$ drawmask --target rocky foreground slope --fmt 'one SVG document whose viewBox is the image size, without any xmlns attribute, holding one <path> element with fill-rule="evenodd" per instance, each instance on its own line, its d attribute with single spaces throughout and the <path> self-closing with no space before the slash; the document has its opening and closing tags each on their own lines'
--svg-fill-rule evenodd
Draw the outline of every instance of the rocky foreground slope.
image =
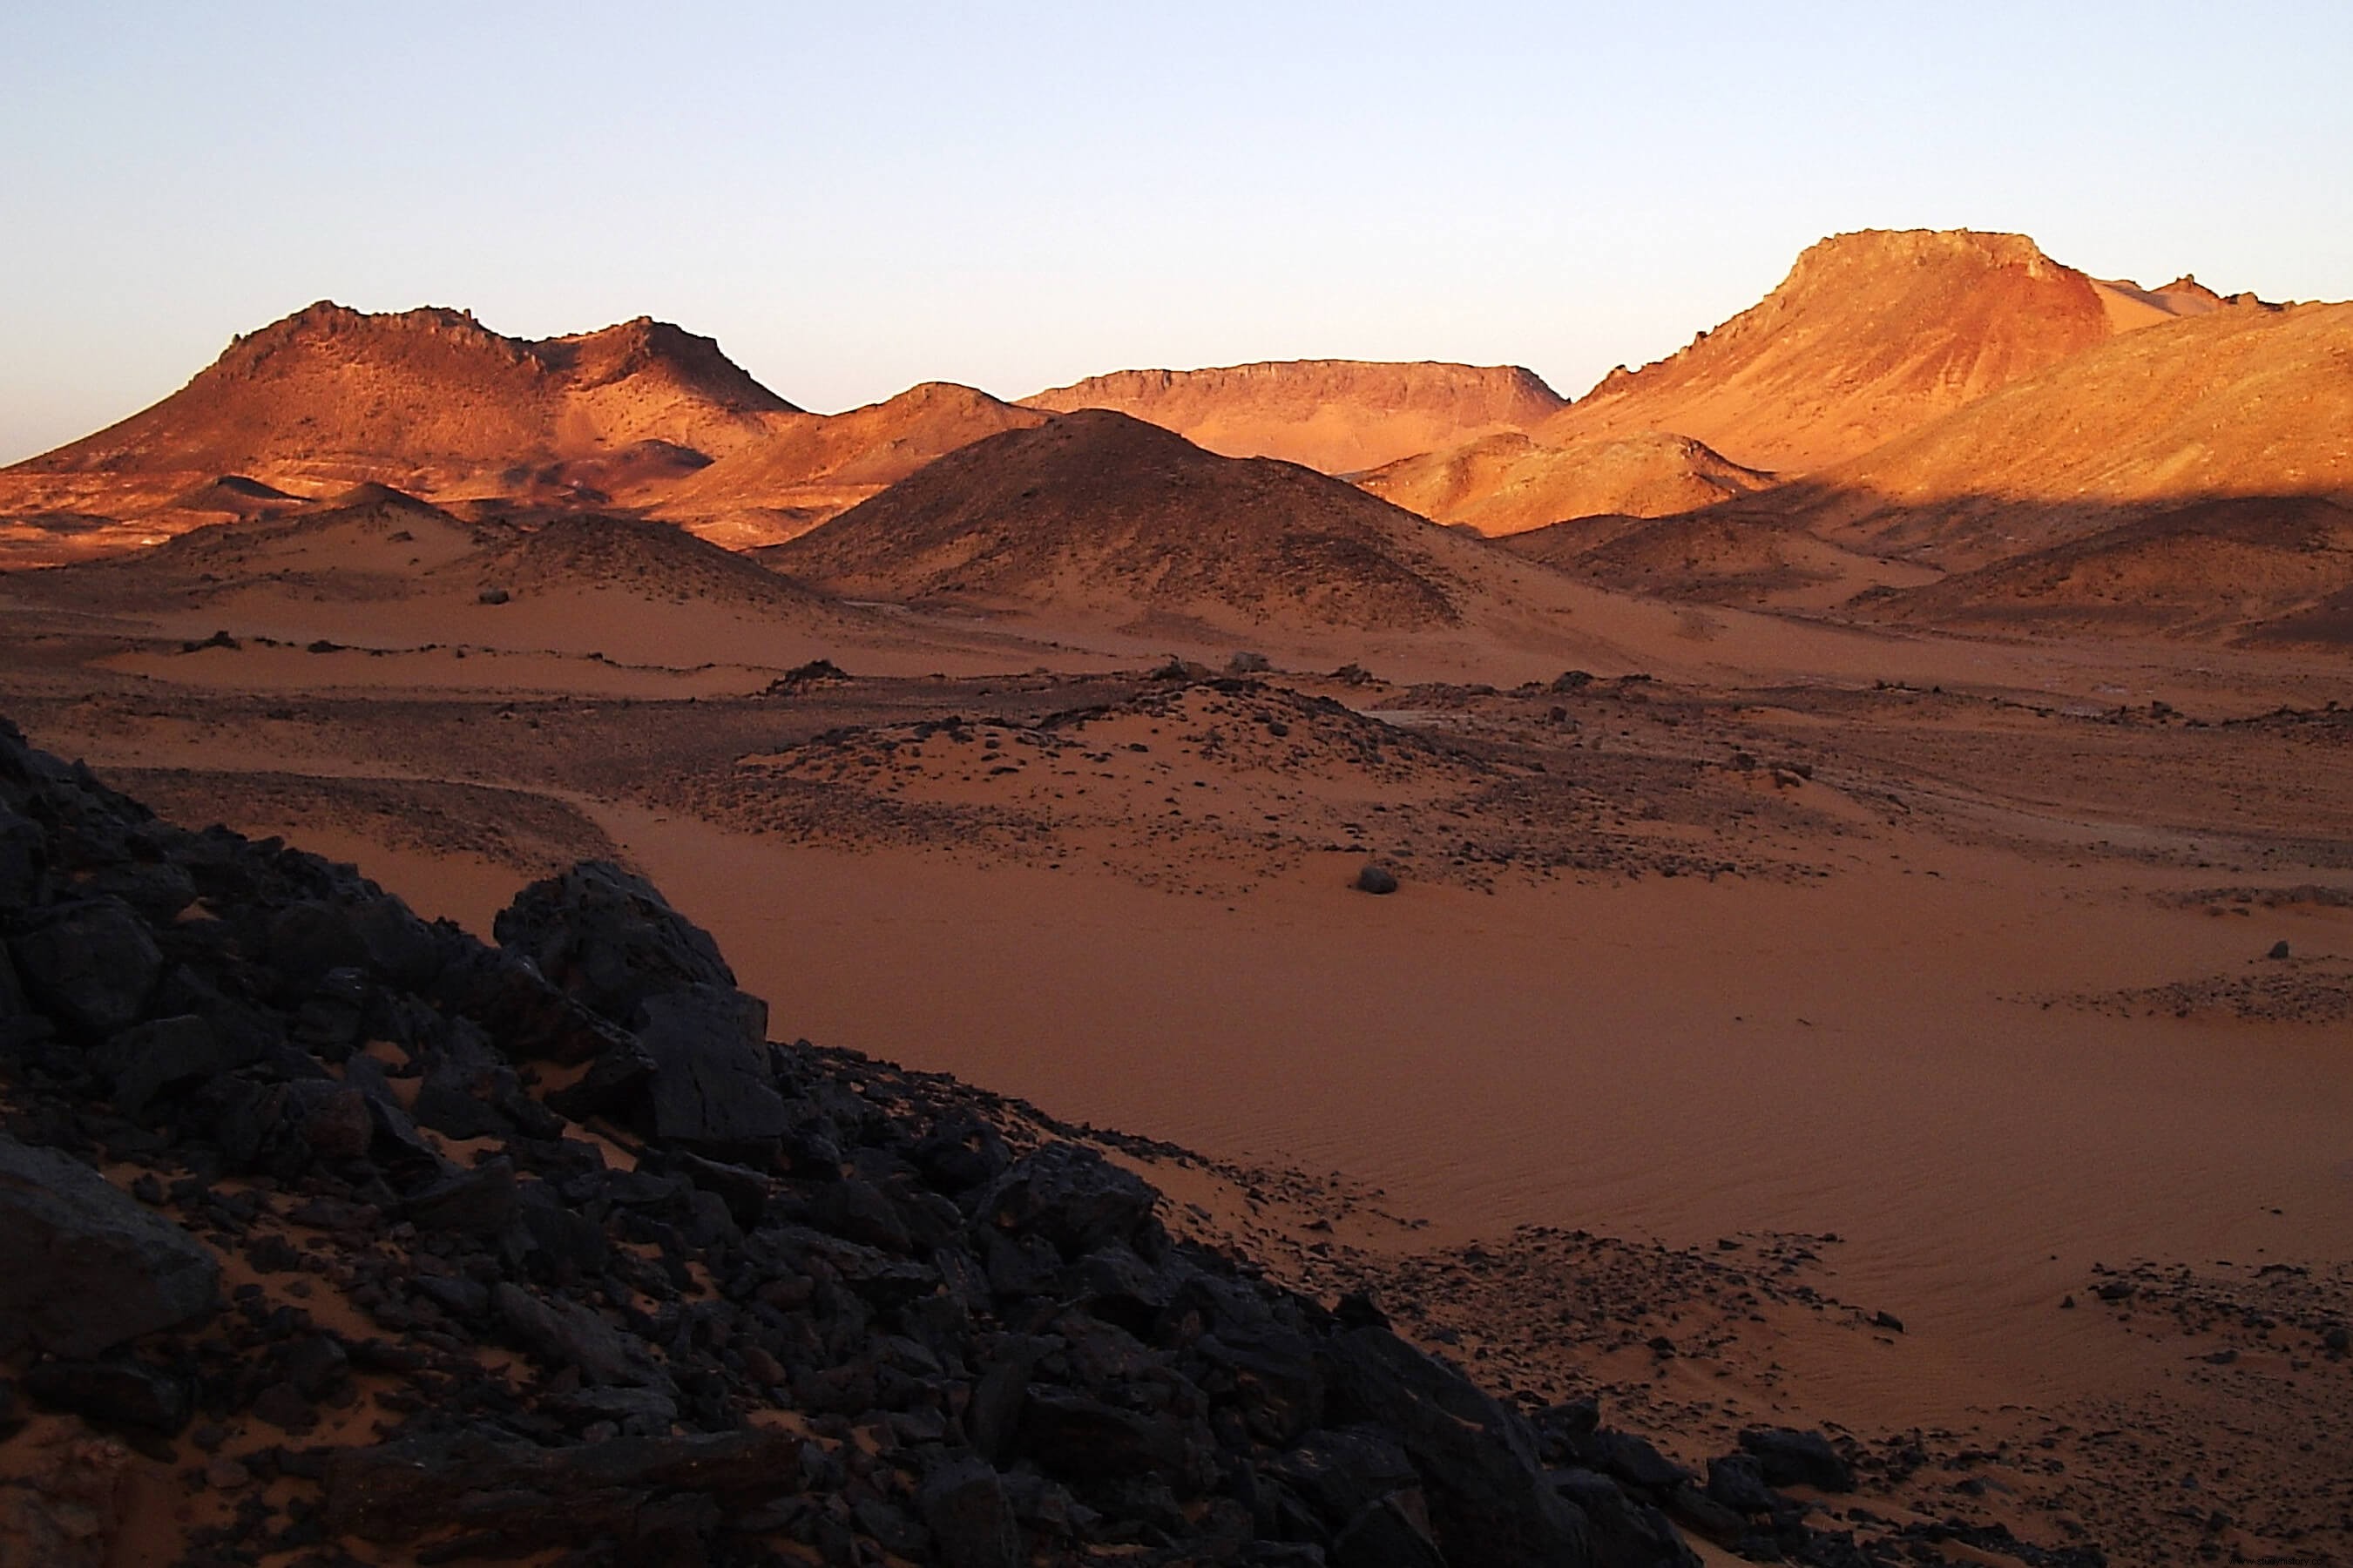
<svg viewBox="0 0 2353 1568">
<path fill-rule="evenodd" d="M 1694 1562 L 1663 1510 L 1750 1552 L 1831 1564 L 1867 1560 L 1845 1536 L 1813 1531 L 1782 1487 L 1848 1485 L 1843 1458 L 1817 1435 L 1754 1431 L 1699 1484 L 1639 1438 L 1601 1428 L 1590 1402 L 1522 1414 L 1397 1337 L 1361 1296 L 1329 1308 L 1261 1282 L 1245 1262 L 1170 1237 L 1155 1191 L 1113 1157 L 1149 1147 L 1078 1131 L 1021 1105 L 848 1054 L 776 1043 L 711 940 L 636 877 L 595 861 L 527 889 L 496 922 L 497 947 L 416 915 L 351 870 L 280 844 L 174 826 L 0 729 L 0 1562 L 94 1565 L 121 1552 L 187 1564 L 544 1560 L 575 1564 L 1173 1563 L 1643 1566 Z"/>
</svg>

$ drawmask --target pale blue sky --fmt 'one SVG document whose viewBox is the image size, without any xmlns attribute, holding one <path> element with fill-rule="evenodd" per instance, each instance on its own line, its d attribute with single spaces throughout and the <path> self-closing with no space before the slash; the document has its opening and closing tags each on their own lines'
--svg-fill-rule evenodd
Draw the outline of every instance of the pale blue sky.
<svg viewBox="0 0 2353 1568">
<path fill-rule="evenodd" d="M 828 411 L 944 377 L 1012 397 L 1104 369 L 1324 355 L 1524 363 L 1575 395 L 1614 363 L 1651 359 L 1757 299 L 1823 233 L 1873 226 L 2021 229 L 2087 270 L 2308 299 L 2353 294 L 2353 3 L 1916 4 L 924 5 L 121 4 L 11 0 L 0 22 L 0 453 L 10 461 L 125 416 L 178 386 L 237 333 L 324 296 L 368 310 L 462 305 L 498 331 L 539 337 L 651 312 L 707 333 L 782 395 Z"/>
</svg>

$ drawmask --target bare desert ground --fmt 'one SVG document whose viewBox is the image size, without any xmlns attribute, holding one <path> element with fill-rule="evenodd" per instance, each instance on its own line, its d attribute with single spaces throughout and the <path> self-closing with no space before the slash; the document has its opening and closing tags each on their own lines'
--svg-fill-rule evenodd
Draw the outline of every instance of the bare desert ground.
<svg viewBox="0 0 2353 1568">
<path fill-rule="evenodd" d="M 373 318 L 322 304 L 251 336 L 155 409 L 1 476 L 0 715 L 170 820 L 310 847 L 471 936 L 510 945 L 520 888 L 592 859 L 642 876 L 713 940 L 768 1026 L 881 1105 L 957 1079 L 1027 1140 L 1080 1139 L 1160 1187 L 1165 1218 L 1352 1325 L 1385 1319 L 1556 1436 L 1596 1397 L 1615 1479 L 1675 1512 L 1699 1560 L 2090 1565 L 2353 1561 L 2353 541 L 2341 425 L 2348 309 L 2095 280 L 2016 236 L 1905 233 L 1826 239 L 1768 299 L 1668 359 L 1566 403 L 1525 371 L 1327 361 L 1104 375 L 1016 404 L 938 383 L 845 415 L 810 415 L 749 380 L 708 341 L 651 321 L 529 342 L 444 310 Z M 1778 1542 L 1728 1513 L 1711 1458 L 1782 1426 L 1828 1434 L 1858 1489 L 1799 1493 Z M 576 1119 L 614 1170 L 650 1148 L 611 1099 Z M 601 1080 L 573 1059 L 533 1085 L 578 1107 Z M 174 1451 L 138 1473 L 159 1497 L 201 1463 Z M 1168 1502 L 1160 1540 L 1205 1523 Z M 134 1532 L 115 1561 L 169 1560 Z"/>
</svg>

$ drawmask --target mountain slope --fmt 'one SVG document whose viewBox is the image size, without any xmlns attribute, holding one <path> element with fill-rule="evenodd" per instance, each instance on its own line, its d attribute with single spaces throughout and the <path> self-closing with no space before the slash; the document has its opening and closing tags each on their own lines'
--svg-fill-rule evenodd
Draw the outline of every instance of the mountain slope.
<svg viewBox="0 0 2353 1568">
<path fill-rule="evenodd" d="M 810 532 L 764 553 L 774 565 L 841 594 L 902 600 L 957 600 L 1095 614 L 1292 620 L 1321 626 L 1405 628 L 1450 625 L 1461 619 L 1467 590 L 1448 556 L 1480 547 L 1347 485 L 1287 462 L 1216 457 L 1166 430 L 1115 412 L 1091 410 L 1066 415 L 1037 429 L 1010 431 L 962 448 Z"/>
<path fill-rule="evenodd" d="M 1879 553 L 1914 555 L 1959 571 L 2088 535 L 2155 510 L 2222 497 L 2315 497 L 2353 503 L 2353 303 L 2220 312 L 2129 333 L 1815 479 L 1780 500 L 1819 533 Z"/>
<path fill-rule="evenodd" d="M 2014 382 L 2035 374 L 2133 326 L 2222 303 L 2186 279 L 2160 292 L 2104 283 L 2052 260 L 2025 237 L 1966 231 L 1866 231 L 1830 237 L 1809 248 L 1766 299 L 1671 356 L 1636 372 L 1618 371 L 1534 433 L 1546 444 L 1657 428 L 1695 438 L 1746 467 L 1797 474 L 1850 458 Z"/>
<path fill-rule="evenodd" d="M 805 415 L 778 419 L 770 434 L 738 449 L 659 495 L 656 514 L 687 523 L 699 533 L 735 546 L 776 542 L 814 526 L 946 454 L 991 434 L 1044 424 L 1049 415 L 1008 404 L 972 388 L 947 383 L 924 383 L 883 402 L 829 416 Z"/>
<path fill-rule="evenodd" d="M 1768 487 L 1772 477 L 1732 463 L 1696 440 L 1657 431 L 1578 441 L 1564 447 L 1544 447 L 1522 432 L 1503 432 L 1447 452 L 1420 454 L 1357 477 L 1360 488 L 1434 521 L 1464 526 L 1493 538 L 1569 520 L 1603 515 L 1650 518 L 1687 511 Z"/>
<path fill-rule="evenodd" d="M 563 459 L 596 458 L 639 443 L 659 442 L 716 457 L 763 434 L 767 418 L 794 410 L 723 355 L 712 342 L 644 318 L 595 332 L 533 343 L 487 331 L 469 314 L 433 308 L 372 316 L 323 301 L 239 339 L 178 393 L 109 428 L 19 465 L 11 473 L 31 476 L 239 473 L 277 486 L 379 480 L 429 492 Z"/>
<path fill-rule="evenodd" d="M 1926 625 L 2263 637 L 2267 639 L 2353 642 L 2341 629 L 2332 637 L 2305 636 L 2293 628 L 2353 589 L 2353 509 L 2314 498 L 2211 500 L 2164 511 L 1856 607 L 1879 618 Z"/>
<path fill-rule="evenodd" d="M 1451 447 L 1490 433 L 1529 426 L 1564 408 L 1564 400 L 1532 373 L 1519 367 L 1323 360 L 1261 363 L 1192 371 L 1130 370 L 1102 375 L 1023 399 L 1024 406 L 1054 412 L 1095 408 L 1119 411 L 1174 431 L 1211 452 L 1230 457 L 1273 457 L 1334 474 L 1360 472 L 1417 453 Z"/>
</svg>

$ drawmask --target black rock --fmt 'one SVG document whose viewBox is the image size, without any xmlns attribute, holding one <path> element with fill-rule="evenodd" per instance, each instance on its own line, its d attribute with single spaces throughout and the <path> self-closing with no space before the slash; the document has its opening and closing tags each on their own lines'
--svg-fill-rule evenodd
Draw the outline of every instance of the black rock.
<svg viewBox="0 0 2353 1568">
<path fill-rule="evenodd" d="M 1341 1528 L 1389 1494 L 1419 1486 L 1420 1479 L 1402 1447 L 1377 1430 L 1368 1428 L 1339 1432 L 1318 1430 L 1305 1434 L 1295 1447 L 1271 1465 L 1271 1473 L 1309 1503 L 1335 1528 Z"/>
<path fill-rule="evenodd" d="M 617 1024 L 634 1028 L 646 998 L 697 985 L 733 990 L 736 979 L 709 934 L 677 912 L 649 883 L 606 861 L 589 861 L 524 889 L 493 923 L 498 944 L 528 958 L 550 983 Z"/>
<path fill-rule="evenodd" d="M 1806 1486 L 1825 1492 L 1847 1492 L 1854 1489 L 1854 1478 L 1849 1466 L 1820 1432 L 1778 1428 L 1754 1428 L 1743 1431 L 1738 1437 L 1743 1449 L 1757 1459 L 1763 1480 L 1770 1487 Z"/>
<path fill-rule="evenodd" d="M 407 1200 L 406 1214 L 420 1230 L 490 1235 L 501 1232 L 516 1214 L 518 1201 L 515 1171 L 511 1162 L 501 1157 L 450 1178 Z"/>
<path fill-rule="evenodd" d="M 46 891 L 47 858 L 46 837 L 39 826 L 0 805 L 0 914 L 18 913 L 37 902 Z"/>
<path fill-rule="evenodd" d="M 944 1568 L 1016 1568 L 1025 1561 L 1019 1530 L 998 1472 L 983 1459 L 953 1458 L 934 1468 L 924 1478 L 920 1495 L 922 1513 Z"/>
<path fill-rule="evenodd" d="M 138 1021 L 164 971 L 164 956 L 132 909 L 118 900 L 94 900 L 63 906 L 48 911 L 10 944 L 18 976 L 34 1002 L 70 1028 L 91 1039 L 102 1039 Z"/>
<path fill-rule="evenodd" d="M 1700 1568 L 1699 1560 L 1659 1508 L 1633 1497 L 1608 1477 L 1590 1470 L 1574 1468 L 1552 1473 L 1554 1489 L 1577 1509 L 1587 1521 L 1593 1568 Z"/>
<path fill-rule="evenodd" d="M 90 1065 L 109 1080 L 116 1107 L 127 1117 L 141 1119 L 154 1098 L 211 1077 L 225 1066 L 212 1028 L 199 1016 L 185 1015 L 142 1023 L 115 1034 L 90 1055 Z"/>
<path fill-rule="evenodd" d="M 1354 882 L 1356 890 L 1374 895 L 1386 895 L 1394 893 L 1398 889 L 1399 882 L 1394 872 L 1377 863 L 1366 863 L 1359 871 Z"/>
<path fill-rule="evenodd" d="M 1155 1205 L 1157 1194 L 1139 1177 L 1109 1163 L 1092 1149 L 1067 1142 L 1048 1143 L 1013 1164 L 990 1188 L 977 1209 L 976 1220 L 1007 1231 L 1039 1236 L 1069 1258 L 1111 1242 L 1133 1243 Z"/>
<path fill-rule="evenodd" d="M 1405 1449 L 1423 1481 L 1435 1536 L 1447 1562 L 1460 1568 L 1530 1568 L 1589 1560 L 1585 1518 L 1544 1482 L 1537 1462 L 1534 1436 L 1525 1422 L 1453 1371 L 1421 1353 L 1386 1330 L 1364 1327 L 1339 1334 L 1325 1346 L 1335 1414 L 1377 1425 Z"/>
<path fill-rule="evenodd" d="M 1181 1491 L 1199 1490 L 1206 1457 L 1194 1449 L 1182 1427 L 1169 1420 L 1115 1406 L 1071 1389 L 1033 1384 L 1022 1408 L 1019 1445 L 1049 1475 L 1084 1481 L 1155 1474 Z"/>
<path fill-rule="evenodd" d="M 638 1043 L 652 1068 L 649 1113 L 651 1132 L 657 1138 L 731 1150 L 780 1139 L 787 1129 L 787 1110 L 771 1079 L 765 1038 L 765 1005 L 733 988 L 699 984 L 645 998 Z"/>
<path fill-rule="evenodd" d="M 1426 1523 L 1415 1515 L 1420 1510 L 1408 1507 L 1402 1496 L 1389 1496 L 1370 1504 L 1334 1539 L 1327 1559 L 1334 1568 L 1448 1568 L 1448 1559 L 1430 1538 Z"/>
<path fill-rule="evenodd" d="M 108 1425 L 137 1427 L 170 1436 L 184 1428 L 191 1413 L 186 1387 L 177 1379 L 155 1368 L 130 1360 L 61 1359 L 38 1362 L 25 1374 L 24 1389 L 42 1405 Z"/>
<path fill-rule="evenodd" d="M 1705 1496 L 1729 1510 L 1745 1516 L 1777 1515 L 1789 1510 L 1791 1500 L 1771 1489 L 1765 1479 L 1761 1463 L 1753 1454 L 1742 1453 L 1709 1460 Z"/>
<path fill-rule="evenodd" d="M 217 1299 L 218 1268 L 211 1253 L 178 1226 L 145 1209 L 86 1166 L 53 1151 L 32 1148 L 0 1135 L 0 1354 L 28 1340 L 45 1352 L 66 1357 L 89 1357 L 143 1333 L 178 1324 L 209 1310 Z"/>
</svg>

